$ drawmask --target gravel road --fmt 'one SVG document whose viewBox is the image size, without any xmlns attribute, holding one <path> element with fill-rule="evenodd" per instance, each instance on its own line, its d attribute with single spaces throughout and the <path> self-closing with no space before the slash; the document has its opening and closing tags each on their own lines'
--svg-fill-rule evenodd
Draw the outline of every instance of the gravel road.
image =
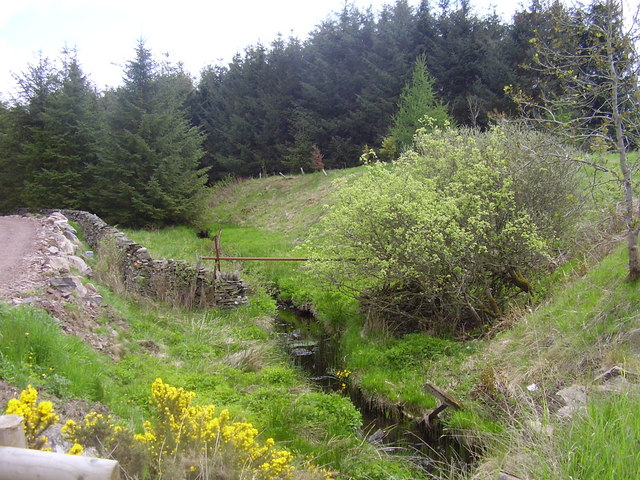
<svg viewBox="0 0 640 480">
<path fill-rule="evenodd" d="M 36 253 L 38 249 L 38 241 L 42 226 L 41 220 L 33 217 L 7 216 L 0 216 L 0 296 L 5 296 L 30 284 L 33 279 L 32 265 L 36 258 Z"/>
</svg>

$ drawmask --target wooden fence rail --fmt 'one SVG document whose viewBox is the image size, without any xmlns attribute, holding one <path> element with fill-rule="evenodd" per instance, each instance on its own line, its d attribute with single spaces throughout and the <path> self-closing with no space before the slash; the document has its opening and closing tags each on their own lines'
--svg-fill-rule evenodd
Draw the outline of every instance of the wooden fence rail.
<svg viewBox="0 0 640 480">
<path fill-rule="evenodd" d="M 15 415 L 0 416 L 0 480 L 29 480 L 33 479 L 48 480 L 120 480 L 118 461 L 103 459 L 63 454 L 27 449 L 22 423 L 22 417 Z"/>
</svg>

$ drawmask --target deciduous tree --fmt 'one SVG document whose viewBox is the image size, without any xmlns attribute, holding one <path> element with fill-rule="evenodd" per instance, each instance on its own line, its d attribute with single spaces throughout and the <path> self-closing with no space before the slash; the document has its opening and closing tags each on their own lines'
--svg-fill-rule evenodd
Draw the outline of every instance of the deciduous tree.
<svg viewBox="0 0 640 480">
<path fill-rule="evenodd" d="M 640 90 L 638 82 L 639 62 L 637 47 L 637 16 L 632 23 L 632 30 L 627 30 L 622 4 L 617 0 L 595 0 L 590 5 L 560 13 L 553 18 L 553 29 L 535 38 L 536 54 L 536 67 L 542 81 L 549 79 L 557 88 L 542 90 L 538 99 L 519 91 L 512 92 L 520 105 L 524 116 L 598 153 L 616 152 L 618 168 L 609 165 L 603 156 L 601 162 L 591 160 L 592 156 L 584 161 L 600 171 L 611 175 L 611 179 L 619 183 L 623 192 L 622 202 L 626 227 L 628 254 L 628 279 L 634 281 L 640 279 L 640 255 L 638 249 L 638 237 L 640 233 L 640 210 L 634 202 L 637 192 L 633 174 L 637 168 L 637 163 L 632 161 L 629 152 L 640 144 Z"/>
</svg>

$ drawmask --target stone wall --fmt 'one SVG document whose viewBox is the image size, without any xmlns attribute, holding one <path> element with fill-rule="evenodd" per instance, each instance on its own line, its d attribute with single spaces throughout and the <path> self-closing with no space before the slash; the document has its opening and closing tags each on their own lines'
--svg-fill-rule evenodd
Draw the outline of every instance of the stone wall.
<svg viewBox="0 0 640 480">
<path fill-rule="evenodd" d="M 194 265 L 184 261 L 153 259 L 146 248 L 129 239 L 121 232 L 107 224 L 97 216 L 88 212 L 71 210 L 60 210 L 66 217 L 78 223 L 82 228 L 86 242 L 100 255 L 109 255 L 109 275 L 122 284 L 126 291 L 149 297 L 188 308 L 214 306 L 229 307 L 247 303 L 247 286 L 240 279 L 238 273 L 217 273 L 198 264 Z"/>
</svg>

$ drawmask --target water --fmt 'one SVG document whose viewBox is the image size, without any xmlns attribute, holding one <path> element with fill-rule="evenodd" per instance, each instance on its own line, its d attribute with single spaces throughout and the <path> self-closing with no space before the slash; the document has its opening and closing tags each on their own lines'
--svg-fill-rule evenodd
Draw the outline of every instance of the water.
<svg viewBox="0 0 640 480">
<path fill-rule="evenodd" d="M 311 313 L 303 312 L 287 306 L 280 306 L 275 321 L 275 327 L 285 349 L 289 353 L 295 364 L 304 370 L 309 376 L 311 380 L 328 390 L 338 390 L 340 383 L 337 377 L 332 373 L 337 362 L 338 344 L 331 335 L 327 334 Z"/>
<path fill-rule="evenodd" d="M 432 470 L 436 464 L 454 460 L 462 468 L 471 464 L 474 456 L 454 437 L 444 435 L 441 423 L 428 425 L 423 421 L 405 413 L 401 405 L 384 405 L 365 397 L 359 389 L 352 388 L 346 393 L 363 417 L 363 427 L 362 432 L 369 442 L 389 450 L 404 449 L 413 452 L 413 459 L 428 470 Z M 280 306 L 275 322 L 275 326 L 284 347 L 295 363 L 309 375 L 310 379 L 327 391 L 341 391 L 341 382 L 334 373 L 342 367 L 339 355 L 338 339 L 326 333 L 321 325 L 310 312 L 303 312 L 289 306 Z"/>
</svg>

